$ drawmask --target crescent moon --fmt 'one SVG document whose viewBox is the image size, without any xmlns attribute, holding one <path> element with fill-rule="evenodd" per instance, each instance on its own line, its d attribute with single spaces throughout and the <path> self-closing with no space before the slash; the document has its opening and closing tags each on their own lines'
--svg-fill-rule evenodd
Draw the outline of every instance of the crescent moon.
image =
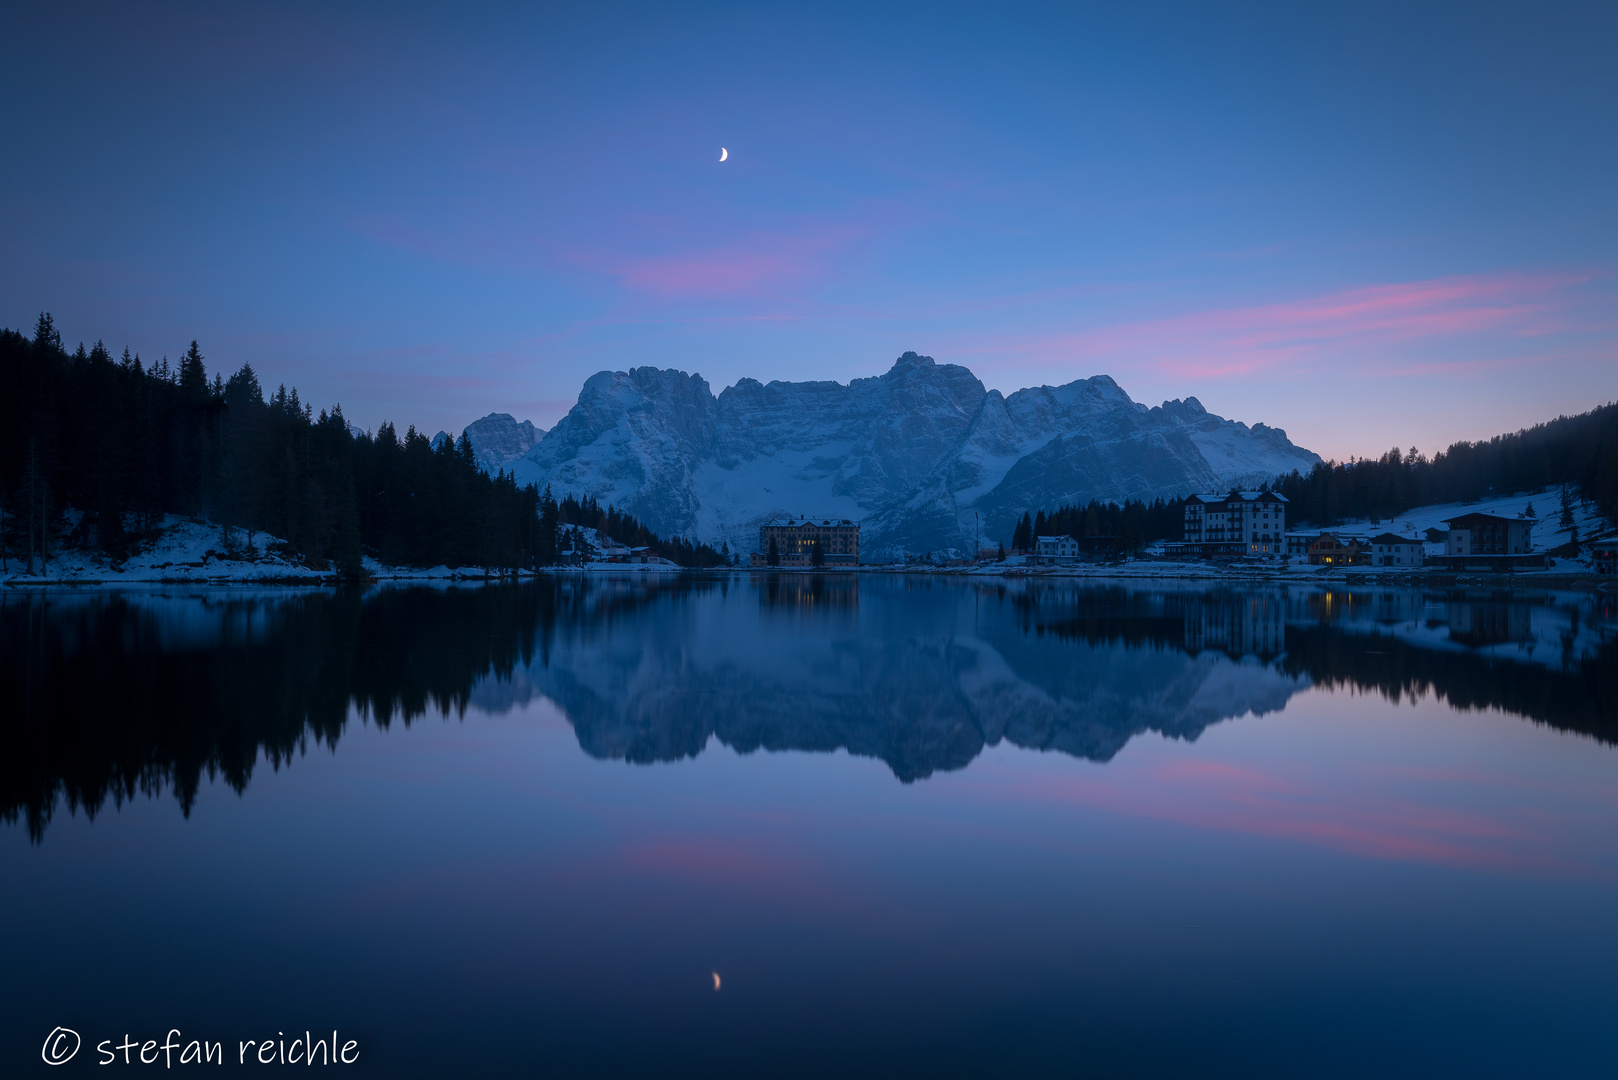
<svg viewBox="0 0 1618 1080">
<path fill-rule="evenodd" d="M 721 986 L 721 979 L 718 972 L 712 973 L 713 983 L 713 987 L 716 992 L 720 990 Z"/>
<path fill-rule="evenodd" d="M 728 150 L 722 146 L 721 151 L 721 156 L 719 160 L 722 162 L 728 159 Z"/>
</svg>

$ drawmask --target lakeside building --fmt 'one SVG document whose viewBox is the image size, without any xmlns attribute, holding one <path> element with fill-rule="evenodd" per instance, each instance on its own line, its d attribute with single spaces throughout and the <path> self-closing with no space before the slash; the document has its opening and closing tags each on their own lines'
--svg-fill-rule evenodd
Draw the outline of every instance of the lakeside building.
<svg viewBox="0 0 1618 1080">
<path fill-rule="evenodd" d="M 1618 548 L 1609 542 L 1590 547 L 1593 568 L 1596 573 L 1609 575 L 1618 574 Z"/>
<path fill-rule="evenodd" d="M 614 562 L 626 561 L 632 552 L 628 546 L 599 533 L 595 546 L 595 557 L 597 561 Z"/>
<path fill-rule="evenodd" d="M 678 566 L 649 546 L 630 547 L 603 535 L 598 535 L 597 541 L 594 545 L 590 561 L 597 563 L 646 564 L 673 567 Z"/>
<path fill-rule="evenodd" d="M 1117 536 L 1105 535 L 1078 537 L 1070 535 L 1036 536 L 1033 553 L 1028 557 L 1032 565 L 1070 565 L 1082 562 L 1100 562 L 1116 560 L 1119 556 L 1119 544 Z"/>
<path fill-rule="evenodd" d="M 1164 556 L 1176 559 L 1218 561 L 1232 560 L 1248 556 L 1247 545 L 1238 541 L 1214 541 L 1212 542 L 1168 542 L 1163 545 Z"/>
<path fill-rule="evenodd" d="M 1429 561 L 1450 569 L 1480 569 L 1503 570 L 1541 568 L 1547 565 L 1547 553 L 1533 550 L 1532 533 L 1536 520 L 1525 518 L 1509 518 L 1497 515 L 1475 512 L 1444 520 L 1449 529 L 1445 537 L 1444 555 L 1430 557 Z"/>
<path fill-rule="evenodd" d="M 1370 539 L 1372 566 L 1383 567 L 1420 567 L 1425 560 L 1423 539 L 1386 532 Z"/>
<path fill-rule="evenodd" d="M 1308 545 L 1320 536 L 1319 530 L 1301 530 L 1284 533 L 1284 554 L 1289 557 L 1305 557 L 1308 552 Z"/>
<path fill-rule="evenodd" d="M 1079 551 L 1078 541 L 1071 536 L 1036 536 L 1035 541 L 1034 556 L 1042 563 L 1054 565 L 1077 562 Z"/>
<path fill-rule="evenodd" d="M 859 562 L 859 523 L 846 519 L 829 519 L 790 518 L 767 521 L 760 526 L 758 551 L 750 560 L 751 565 L 769 565 L 769 549 L 774 540 L 779 566 L 813 566 L 815 549 L 818 544 L 825 565 L 851 565 Z"/>
<path fill-rule="evenodd" d="M 1078 538 L 1080 558 L 1085 561 L 1111 561 L 1119 559 L 1122 553 L 1118 537 L 1113 535 L 1096 535 Z"/>
<path fill-rule="evenodd" d="M 1356 537 L 1345 537 L 1323 532 L 1307 548 L 1307 560 L 1312 565 L 1364 565 L 1370 563 L 1371 555 L 1368 544 Z"/>
<path fill-rule="evenodd" d="M 1215 545 L 1238 544 L 1244 546 L 1241 554 L 1250 556 L 1281 555 L 1285 553 L 1285 524 L 1287 499 L 1275 491 L 1233 491 L 1226 495 L 1192 495 L 1185 501 L 1184 545 Z"/>
<path fill-rule="evenodd" d="M 1446 556 L 1485 556 L 1529 554 L 1532 548 L 1531 533 L 1535 520 L 1504 517 L 1485 513 L 1471 513 L 1443 521 L 1450 528 L 1446 538 Z"/>
<path fill-rule="evenodd" d="M 775 568 L 808 568 L 813 565 L 812 554 L 795 553 L 778 554 Z M 767 554 L 755 552 L 749 556 L 749 568 L 770 568 Z"/>
</svg>

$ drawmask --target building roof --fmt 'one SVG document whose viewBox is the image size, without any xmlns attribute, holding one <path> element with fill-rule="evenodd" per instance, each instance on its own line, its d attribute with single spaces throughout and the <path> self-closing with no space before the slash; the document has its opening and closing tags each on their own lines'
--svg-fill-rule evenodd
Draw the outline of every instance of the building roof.
<svg viewBox="0 0 1618 1080">
<path fill-rule="evenodd" d="M 1285 503 L 1289 501 L 1285 496 L 1272 491 L 1244 490 L 1231 493 L 1215 494 L 1192 495 L 1187 498 L 1186 502 L 1215 503 L 1229 503 L 1233 494 L 1244 502 L 1260 501 Z"/>
<path fill-rule="evenodd" d="M 1313 543 L 1329 540 L 1342 546 L 1346 546 L 1350 544 L 1365 544 L 1370 542 L 1364 536 L 1351 535 L 1327 531 L 1320 533 Z"/>
<path fill-rule="evenodd" d="M 1505 524 L 1521 522 L 1525 522 L 1532 525 L 1536 519 L 1515 518 L 1479 512 L 1474 512 L 1443 520 L 1443 524 L 1453 525 L 1458 524 L 1464 525 L 1478 523 L 1496 523 Z"/>
<path fill-rule="evenodd" d="M 1036 542 L 1041 543 L 1052 543 L 1067 540 L 1074 540 L 1073 536 L 1065 535 L 1041 535 L 1036 537 Z"/>
<path fill-rule="evenodd" d="M 848 519 L 816 518 L 807 518 L 795 517 L 782 519 L 773 519 L 763 522 L 761 527 L 797 527 L 805 525 L 811 525 L 823 527 L 832 527 L 841 526 L 858 528 L 858 523 Z"/>
<path fill-rule="evenodd" d="M 1402 535 L 1386 532 L 1373 538 L 1371 542 L 1377 544 L 1405 544 L 1412 545 L 1422 543 L 1422 538 Z"/>
</svg>

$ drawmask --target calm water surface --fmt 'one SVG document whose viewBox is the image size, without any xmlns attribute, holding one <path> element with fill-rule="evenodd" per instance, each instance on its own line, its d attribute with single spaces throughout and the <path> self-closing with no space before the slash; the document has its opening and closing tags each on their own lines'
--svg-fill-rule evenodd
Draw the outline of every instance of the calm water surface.
<svg viewBox="0 0 1618 1080">
<path fill-rule="evenodd" d="M 352 593 L 217 590 L 0 595 L 0 1074 L 47 1073 L 40 1047 L 58 1024 L 84 1038 L 67 1071 L 99 1070 L 96 1042 L 193 1037 L 221 1042 L 235 1076 L 240 1042 L 336 1030 L 360 1052 L 350 1071 L 382 1076 L 1614 1076 L 1618 1060 L 1618 601 L 1588 594 L 1002 584 L 914 578 L 760 575 Z"/>
</svg>

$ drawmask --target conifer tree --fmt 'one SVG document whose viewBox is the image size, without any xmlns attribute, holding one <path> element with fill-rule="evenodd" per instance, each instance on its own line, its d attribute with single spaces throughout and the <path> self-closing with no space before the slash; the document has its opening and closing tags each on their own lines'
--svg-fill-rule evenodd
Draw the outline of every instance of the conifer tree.
<svg viewBox="0 0 1618 1080">
<path fill-rule="evenodd" d="M 177 379 L 182 397 L 188 403 L 196 405 L 205 402 L 208 396 L 208 384 L 203 356 L 200 352 L 197 340 L 193 340 L 188 350 L 179 363 Z"/>
<path fill-rule="evenodd" d="M 59 332 L 55 329 L 51 314 L 42 311 L 37 319 L 33 342 L 35 350 L 43 354 L 59 354 L 64 352 Z"/>
<path fill-rule="evenodd" d="M 558 505 L 553 495 L 551 486 L 547 484 L 539 500 L 539 528 L 536 546 L 536 560 L 539 565 L 552 565 L 558 561 L 559 528 L 560 516 Z"/>
</svg>

